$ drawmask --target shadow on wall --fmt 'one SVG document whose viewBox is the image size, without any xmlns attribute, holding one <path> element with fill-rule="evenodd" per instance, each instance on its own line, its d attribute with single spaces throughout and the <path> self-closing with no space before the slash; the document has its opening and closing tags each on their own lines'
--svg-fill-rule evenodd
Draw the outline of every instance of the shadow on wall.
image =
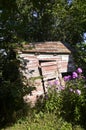
<svg viewBox="0 0 86 130">
<path fill-rule="evenodd" d="M 70 75 L 75 69 L 75 64 L 73 58 L 73 56 L 71 55 L 69 55 L 67 67 L 67 71 L 66 72 L 62 72 L 62 77 L 67 76 L 65 75 Z M 64 68 L 64 65 L 63 66 Z"/>
<path fill-rule="evenodd" d="M 73 72 L 75 69 L 75 64 L 73 59 L 73 55 L 69 55 L 68 65 L 67 70 L 67 72 Z"/>
</svg>

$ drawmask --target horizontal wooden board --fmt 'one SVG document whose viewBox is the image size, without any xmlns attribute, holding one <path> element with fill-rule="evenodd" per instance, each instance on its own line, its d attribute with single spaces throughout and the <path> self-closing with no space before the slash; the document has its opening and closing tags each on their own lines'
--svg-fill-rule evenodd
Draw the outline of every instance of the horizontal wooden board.
<svg viewBox="0 0 86 130">
<path fill-rule="evenodd" d="M 42 71 L 45 71 L 43 72 L 48 71 L 53 71 L 57 70 L 57 65 L 54 65 L 50 66 L 44 66 L 42 67 Z"/>
<path fill-rule="evenodd" d="M 57 62 L 55 61 L 51 61 L 53 62 L 41 62 L 41 66 L 50 66 L 57 65 Z"/>
</svg>

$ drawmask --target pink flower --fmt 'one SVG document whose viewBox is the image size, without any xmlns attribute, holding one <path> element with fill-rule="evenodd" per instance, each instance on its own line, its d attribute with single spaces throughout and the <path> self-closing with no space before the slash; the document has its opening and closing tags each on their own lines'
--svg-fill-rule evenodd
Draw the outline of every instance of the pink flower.
<svg viewBox="0 0 86 130">
<path fill-rule="evenodd" d="M 75 72 L 72 73 L 72 78 L 74 79 L 78 77 L 78 74 Z"/>
<path fill-rule="evenodd" d="M 82 69 L 80 68 L 78 68 L 77 71 L 78 73 L 82 73 Z"/>
<path fill-rule="evenodd" d="M 71 75 L 68 75 L 68 79 L 70 80 L 71 79 Z"/>
<path fill-rule="evenodd" d="M 64 76 L 64 81 L 68 81 L 68 77 L 66 76 Z"/>
<path fill-rule="evenodd" d="M 81 95 L 81 90 L 77 89 L 75 91 L 76 94 Z"/>
<path fill-rule="evenodd" d="M 68 76 L 64 76 L 64 81 L 68 81 L 72 78 L 71 77 L 69 74 Z"/>
<path fill-rule="evenodd" d="M 66 88 L 64 86 L 60 86 L 60 89 L 63 90 Z"/>
<path fill-rule="evenodd" d="M 54 85 L 58 85 L 58 81 L 56 79 L 54 82 Z"/>
</svg>

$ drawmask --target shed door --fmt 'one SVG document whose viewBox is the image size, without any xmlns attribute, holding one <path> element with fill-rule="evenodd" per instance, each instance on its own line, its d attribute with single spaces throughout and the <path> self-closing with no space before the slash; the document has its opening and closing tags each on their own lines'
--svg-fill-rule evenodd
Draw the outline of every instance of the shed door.
<svg viewBox="0 0 86 130">
<path fill-rule="evenodd" d="M 57 77 L 57 62 L 55 61 L 39 61 L 40 69 L 39 68 L 40 74 L 43 78 L 42 79 L 43 86 L 46 87 L 48 81 L 51 81 L 56 79 Z"/>
</svg>

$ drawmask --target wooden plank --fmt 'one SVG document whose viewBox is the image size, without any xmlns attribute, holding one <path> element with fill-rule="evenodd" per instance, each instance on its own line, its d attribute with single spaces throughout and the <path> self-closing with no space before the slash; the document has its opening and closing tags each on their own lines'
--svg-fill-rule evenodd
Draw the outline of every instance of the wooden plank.
<svg viewBox="0 0 86 130">
<path fill-rule="evenodd" d="M 49 80 L 57 77 L 56 76 L 55 74 L 51 74 L 53 75 L 49 75 L 43 76 L 43 79 L 44 81 Z"/>
<path fill-rule="evenodd" d="M 55 61 L 51 61 L 53 62 L 43 62 L 42 61 L 41 66 L 50 66 L 57 65 L 57 62 Z"/>
<path fill-rule="evenodd" d="M 51 65 L 53 66 L 46 66 L 42 67 L 42 72 L 48 71 L 52 71 L 57 70 L 57 66 L 55 65 Z"/>
<path fill-rule="evenodd" d="M 48 71 L 42 72 L 42 76 L 43 74 L 44 76 L 48 74 L 50 75 L 55 74 L 56 74 L 56 70 L 54 71 Z"/>
</svg>

